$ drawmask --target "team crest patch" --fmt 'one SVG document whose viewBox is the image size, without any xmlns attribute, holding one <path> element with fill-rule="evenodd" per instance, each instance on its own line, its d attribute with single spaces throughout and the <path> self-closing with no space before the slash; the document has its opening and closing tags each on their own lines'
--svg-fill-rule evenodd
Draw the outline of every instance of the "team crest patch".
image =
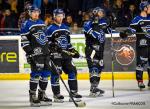
<svg viewBox="0 0 150 109">
<path fill-rule="evenodd" d="M 42 31 L 38 31 L 38 32 L 33 34 L 33 35 L 36 39 L 38 43 L 42 44 L 40 45 L 45 45 L 47 41 L 47 38 L 44 32 Z"/>
<path fill-rule="evenodd" d="M 115 53 L 115 57 L 118 63 L 122 65 L 130 65 L 133 61 L 135 58 L 135 52 L 133 48 L 129 45 L 125 45 L 121 46 L 118 50 L 114 50 L 117 51 Z"/>
</svg>

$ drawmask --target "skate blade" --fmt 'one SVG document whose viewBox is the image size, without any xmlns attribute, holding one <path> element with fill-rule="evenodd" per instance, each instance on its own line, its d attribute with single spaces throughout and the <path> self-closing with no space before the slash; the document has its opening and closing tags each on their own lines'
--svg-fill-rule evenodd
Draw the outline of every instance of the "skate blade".
<svg viewBox="0 0 150 109">
<path fill-rule="evenodd" d="M 81 100 L 80 102 L 76 102 L 77 107 L 85 107 L 86 105 L 86 103 L 85 102 Z"/>
<path fill-rule="evenodd" d="M 62 99 L 55 99 L 54 97 L 54 102 L 59 103 L 63 103 L 65 101 Z"/>
<path fill-rule="evenodd" d="M 52 102 L 48 102 L 40 101 L 40 106 L 47 106 L 52 105 Z"/>
<path fill-rule="evenodd" d="M 103 95 L 103 93 L 90 93 L 89 96 L 91 97 L 95 97 L 93 98 L 98 97 L 102 97 Z"/>
<path fill-rule="evenodd" d="M 145 88 L 140 88 L 140 91 L 143 91 L 144 89 Z"/>
<path fill-rule="evenodd" d="M 30 103 L 30 106 L 33 107 L 40 107 L 41 103 L 35 103 L 37 104 L 33 103 Z"/>
<path fill-rule="evenodd" d="M 73 98 L 75 102 L 81 102 L 82 101 L 81 98 Z M 70 97 L 69 102 L 73 102 L 71 98 Z"/>
</svg>

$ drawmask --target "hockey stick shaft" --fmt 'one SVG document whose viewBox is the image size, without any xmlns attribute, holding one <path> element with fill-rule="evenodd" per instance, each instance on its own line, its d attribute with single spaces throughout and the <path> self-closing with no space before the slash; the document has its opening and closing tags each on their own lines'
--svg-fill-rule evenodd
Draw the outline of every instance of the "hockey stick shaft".
<svg viewBox="0 0 150 109">
<path fill-rule="evenodd" d="M 114 54 L 113 47 L 113 43 L 112 30 L 111 31 L 111 54 L 112 60 L 111 64 L 112 74 L 112 96 L 115 97 L 114 92 L 114 57 L 113 59 Z"/>
<path fill-rule="evenodd" d="M 69 89 L 66 85 L 62 77 L 61 76 L 60 74 L 61 83 L 62 82 L 66 89 L 71 99 L 76 107 L 78 107 L 78 105 L 75 101 L 70 91 L 69 90 Z"/>
<path fill-rule="evenodd" d="M 76 107 L 80 107 L 79 106 L 74 99 L 70 91 L 69 90 L 69 89 L 65 83 L 59 72 L 57 72 L 57 68 L 55 64 L 54 65 L 53 61 L 51 61 L 53 65 L 56 69 L 56 72 L 59 76 L 61 81 L 65 87 L 71 99 Z"/>
<path fill-rule="evenodd" d="M 99 63 L 99 60 L 97 60 L 85 57 L 85 56 L 80 55 L 80 58 L 84 58 L 84 59 L 98 63 Z M 73 55 L 75 54 L 69 51 L 63 50 L 62 49 L 63 52 L 69 55 Z"/>
</svg>

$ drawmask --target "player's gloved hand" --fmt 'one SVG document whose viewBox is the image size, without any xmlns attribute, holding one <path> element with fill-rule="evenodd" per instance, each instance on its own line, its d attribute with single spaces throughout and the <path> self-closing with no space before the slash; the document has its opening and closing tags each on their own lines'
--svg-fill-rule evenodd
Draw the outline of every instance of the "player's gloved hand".
<svg viewBox="0 0 150 109">
<path fill-rule="evenodd" d="M 71 53 L 72 57 L 75 58 L 79 58 L 80 56 L 79 52 L 77 50 L 73 49 L 72 48 Z"/>
<path fill-rule="evenodd" d="M 127 38 L 128 35 L 132 35 L 132 32 L 131 31 L 127 29 L 128 30 L 126 30 L 122 32 L 120 32 L 120 37 L 123 39 Z"/>
<path fill-rule="evenodd" d="M 122 39 L 123 39 L 127 38 L 127 34 L 124 32 L 120 32 L 119 34 Z"/>
<path fill-rule="evenodd" d="M 55 44 L 55 48 L 57 52 L 62 53 L 62 48 L 60 46 L 56 45 Z"/>
<path fill-rule="evenodd" d="M 27 63 L 30 64 L 33 62 L 33 58 L 32 55 L 33 53 L 32 52 L 28 52 L 26 55 Z"/>
<path fill-rule="evenodd" d="M 108 26 L 106 24 L 104 25 L 99 25 L 100 29 L 104 30 L 107 29 Z"/>
<path fill-rule="evenodd" d="M 104 30 L 100 30 L 99 32 L 94 31 L 90 34 L 95 38 L 100 42 L 103 43 L 105 39 L 105 35 L 103 31 Z"/>
<path fill-rule="evenodd" d="M 62 52 L 62 48 L 56 43 L 49 43 L 49 50 L 52 52 L 57 52 L 61 53 Z"/>
</svg>

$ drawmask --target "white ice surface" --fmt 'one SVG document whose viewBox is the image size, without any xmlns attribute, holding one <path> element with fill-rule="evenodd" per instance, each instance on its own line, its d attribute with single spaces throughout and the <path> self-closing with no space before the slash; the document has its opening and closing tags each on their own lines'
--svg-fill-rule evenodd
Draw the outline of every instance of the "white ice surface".
<svg viewBox="0 0 150 109">
<path fill-rule="evenodd" d="M 83 95 L 83 101 L 85 101 L 87 106 L 82 109 L 150 109 L 150 91 L 147 87 L 142 91 L 141 91 L 137 88 L 137 84 L 135 80 L 119 80 L 115 81 L 115 96 L 113 99 L 112 94 L 112 82 L 109 80 L 102 80 L 99 86 L 101 89 L 105 90 L 105 94 L 102 97 L 92 98 L 88 96 L 89 94 L 89 88 L 90 86 L 89 81 L 85 80 L 80 81 L 78 82 L 79 86 L 79 93 Z M 61 82 L 61 92 L 65 97 L 65 102 L 63 103 L 53 103 L 52 106 L 31 107 L 30 108 L 28 93 L 29 86 L 28 81 L 21 80 L 21 81 L 16 80 L 14 81 L 0 81 L 0 109 L 74 109 L 76 108 L 72 102 L 68 102 L 68 98 L 69 100 L 68 94 L 63 85 Z M 48 97 L 52 98 L 53 95 L 52 94 L 50 83 L 48 85 L 47 93 Z M 147 85 L 147 81 L 145 79 L 145 85 Z M 66 83 L 68 82 L 66 81 L 65 81 Z"/>
</svg>

